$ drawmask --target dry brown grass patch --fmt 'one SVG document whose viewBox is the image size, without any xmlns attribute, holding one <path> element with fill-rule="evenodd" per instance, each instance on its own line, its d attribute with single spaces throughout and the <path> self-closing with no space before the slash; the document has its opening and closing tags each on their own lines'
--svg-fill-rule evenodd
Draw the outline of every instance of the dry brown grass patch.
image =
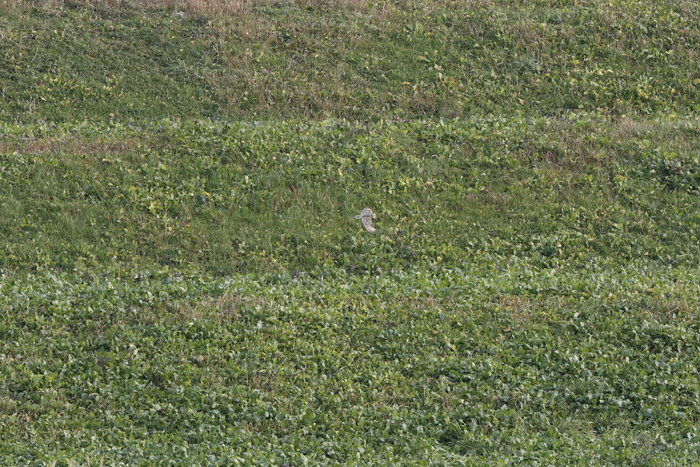
<svg viewBox="0 0 700 467">
<path fill-rule="evenodd" d="M 523 325 L 541 323 L 547 321 L 547 317 L 551 314 L 553 309 L 561 308 L 563 304 L 561 300 L 557 298 L 551 298 L 539 300 L 533 300 L 526 296 L 519 296 L 511 295 L 509 296 L 503 296 L 498 298 L 498 305 L 508 313 L 513 323 Z"/>
<path fill-rule="evenodd" d="M 133 138 L 116 141 L 89 140 L 75 139 L 66 139 L 55 140 L 49 139 L 36 139 L 20 142 L 16 142 L 0 141 L 0 153 L 10 153 L 17 152 L 22 154 L 35 155 L 49 155 L 53 154 L 72 155 L 108 156 L 122 155 L 133 152 L 143 143 L 138 139 Z"/>
<path fill-rule="evenodd" d="M 184 303 L 180 304 L 177 309 L 171 316 L 172 321 L 178 323 L 187 323 L 196 321 L 202 319 L 208 320 L 223 324 L 229 324 L 237 322 L 246 307 L 265 306 L 269 302 L 263 297 L 252 297 L 240 295 L 232 293 L 227 293 L 215 299 L 208 299 L 196 304 Z"/>
<path fill-rule="evenodd" d="M 98 7 L 116 10 L 133 9 L 144 11 L 155 9 L 166 9 L 185 14 L 205 14 L 210 15 L 233 14 L 249 11 L 251 6 L 257 3 L 275 3 L 271 1 L 267 2 L 263 0 L 236 0 L 230 1 L 222 0 L 102 0 L 11 0 L 5 4 L 14 7 L 30 7 L 52 9 L 60 9 L 68 6 L 81 5 L 87 7 Z"/>
<path fill-rule="evenodd" d="M 659 299 L 652 304 L 647 311 L 657 319 L 664 322 L 680 320 L 686 322 L 691 322 L 695 320 L 697 312 L 696 308 L 689 303 L 686 299 L 681 298 L 669 297 L 667 300 Z"/>
<path fill-rule="evenodd" d="M 177 14 L 188 15 L 203 15 L 219 17 L 244 15 L 250 12 L 257 5 L 272 5 L 280 3 L 287 3 L 302 7 L 312 7 L 326 9 L 344 8 L 353 11 L 371 12 L 377 17 L 387 17 L 392 11 L 392 2 L 381 2 L 377 5 L 366 0 L 213 0 L 7 0 L 3 5 L 17 8 L 28 7 L 52 9 L 61 9 L 69 6 L 80 5 L 87 7 L 98 7 L 116 10 L 136 9 L 143 12 L 156 9 L 163 9 L 170 10 Z"/>
</svg>

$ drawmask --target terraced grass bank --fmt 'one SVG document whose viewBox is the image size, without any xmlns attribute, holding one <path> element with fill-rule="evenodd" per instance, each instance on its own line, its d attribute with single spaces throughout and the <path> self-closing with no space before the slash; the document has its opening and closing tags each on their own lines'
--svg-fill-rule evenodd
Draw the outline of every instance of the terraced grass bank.
<svg viewBox="0 0 700 467">
<path fill-rule="evenodd" d="M 696 1 L 625 0 L 576 2 L 453 1 L 345 2 L 291 1 L 267 2 L 105 1 L 11 1 L 0 7 L 0 73 L 2 100 L 0 119 L 30 121 L 149 121 L 175 117 L 249 120 L 346 118 L 363 121 L 396 118 L 459 117 L 520 114 L 557 116 L 571 110 L 598 111 L 617 116 L 698 112 L 700 81 L 696 51 L 700 49 L 700 10 Z"/>
<path fill-rule="evenodd" d="M 6 465 L 71 465 L 93 463 L 108 465 L 457 465 L 601 465 L 692 465 L 698 455 L 698 372 L 697 269 L 670 269 L 641 262 L 622 268 L 581 269 L 575 266 L 544 270 L 522 261 L 478 261 L 459 269 L 363 277 L 339 274 L 316 280 L 306 276 L 242 276 L 224 279 L 154 274 L 118 280 L 100 275 L 81 279 L 65 274 L 40 274 L 25 280 L 0 277 L 3 377 L 0 433 L 6 441 L 0 455 Z"/>
<path fill-rule="evenodd" d="M 478 119 L 462 122 L 383 122 L 358 126 L 346 122 L 253 124 L 165 122 L 155 125 L 22 125 L 3 128 L 0 305 L 3 311 L 0 429 L 7 442 L 0 453 L 4 463 L 18 465 L 86 464 L 291 465 L 451 465 L 638 463 L 686 465 L 697 458 L 698 382 L 698 223 L 697 120 L 674 118 L 652 121 L 615 120 L 582 114 L 556 119 Z M 375 207 L 377 234 L 366 233 L 354 216 L 364 205 Z"/>
<path fill-rule="evenodd" d="M 62 1 L 15 1 L 0 6 L 0 464 L 22 466 L 125 465 L 412 465 L 694 465 L 700 457 L 699 432 L 700 121 L 698 117 L 700 14 L 695 1 L 481 2 L 326 2 Z M 375 234 L 367 233 L 354 217 L 367 205 L 377 213 Z"/>
<path fill-rule="evenodd" d="M 524 257 L 550 268 L 563 264 L 623 263 L 649 257 L 661 264 L 694 266 L 698 259 L 699 123 L 694 119 L 672 117 L 656 121 L 612 120 L 600 115 L 574 115 L 553 119 L 496 118 L 454 122 L 407 121 L 358 125 L 336 120 L 316 124 L 280 123 L 212 123 L 167 122 L 150 125 L 22 125 L 2 129 L 0 231 L 5 241 L 0 253 L 0 267 L 29 271 L 56 268 L 81 274 L 95 270 L 163 269 L 215 274 L 304 271 L 317 274 L 336 269 L 367 272 L 460 266 L 484 253 L 497 257 Z M 378 212 L 376 235 L 367 235 L 353 217 L 366 205 Z"/>
</svg>

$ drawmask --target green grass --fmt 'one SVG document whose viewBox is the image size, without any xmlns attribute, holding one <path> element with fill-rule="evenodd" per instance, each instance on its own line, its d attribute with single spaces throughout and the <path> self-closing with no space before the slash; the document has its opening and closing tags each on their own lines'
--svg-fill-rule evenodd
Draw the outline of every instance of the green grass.
<svg viewBox="0 0 700 467">
<path fill-rule="evenodd" d="M 6 243 L 0 253 L 0 267 L 29 271 L 55 268 L 80 274 L 99 266 L 128 271 L 134 267 L 193 271 L 211 274 L 299 271 L 317 274 L 338 268 L 355 271 L 398 270 L 448 267 L 470 261 L 479 250 L 496 256 L 536 258 L 545 268 L 575 262 L 624 262 L 645 258 L 671 265 L 696 265 L 697 257 L 699 167 L 698 120 L 677 118 L 640 123 L 627 120 L 612 122 L 601 116 L 580 115 L 561 119 L 476 119 L 458 122 L 386 122 L 356 125 L 334 120 L 315 124 L 271 123 L 264 124 L 167 122 L 147 126 L 101 125 L 22 126 L 6 129 L 0 176 L 4 187 L 0 230 Z M 378 235 L 366 235 L 354 217 L 367 204 L 377 212 Z"/>
<path fill-rule="evenodd" d="M 360 277 L 340 274 L 320 280 L 305 276 L 245 276 L 211 281 L 198 276 L 144 275 L 136 282 L 97 276 L 82 279 L 62 274 L 34 275 L 30 281 L 2 278 L 2 304 L 8 312 L 1 330 L 4 342 L 3 455 L 6 463 L 40 464 L 51 459 L 133 464 L 174 463 L 357 465 L 497 465 L 515 461 L 573 465 L 633 463 L 645 459 L 653 465 L 686 465 L 697 458 L 698 382 L 697 269 L 669 269 L 642 263 L 631 264 L 629 270 L 603 267 L 583 272 L 575 265 L 547 271 L 523 262 L 479 259 L 461 270 Z"/>
<path fill-rule="evenodd" d="M 243 120 L 350 118 L 365 121 L 391 118 L 460 117 L 491 114 L 558 115 L 569 110 L 597 110 L 614 115 L 640 115 L 697 112 L 700 81 L 696 52 L 700 46 L 700 13 L 694 1 L 539 2 L 503 2 L 393 2 L 330 4 L 319 2 L 263 2 L 248 4 L 238 12 L 220 16 L 162 8 L 146 14 L 127 3 L 120 8 L 80 8 L 77 1 L 56 5 L 4 7 L 0 23 L 0 52 L 3 105 L 0 119 L 30 121 L 118 120 L 123 122 L 173 118 L 221 118 Z"/>
<path fill-rule="evenodd" d="M 206 2 L 14 2 L 0 6 L 0 357 L 0 464 L 41 466 L 104 465 L 694 465 L 700 457 L 699 303 L 700 143 L 697 3 L 684 1 L 496 2 Z M 354 217 L 366 205 L 377 213 L 375 234 L 368 234 Z"/>
</svg>

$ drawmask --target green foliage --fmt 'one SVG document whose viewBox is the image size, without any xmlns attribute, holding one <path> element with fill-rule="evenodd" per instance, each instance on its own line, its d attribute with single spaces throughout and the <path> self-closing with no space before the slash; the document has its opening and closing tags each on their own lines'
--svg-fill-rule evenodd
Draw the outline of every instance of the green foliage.
<svg viewBox="0 0 700 467">
<path fill-rule="evenodd" d="M 52 121 L 94 119 L 113 119 L 126 121 L 159 115 L 173 115 L 185 113 L 195 101 L 199 115 L 214 115 L 219 105 L 211 95 L 205 75 L 217 66 L 207 53 L 209 29 L 172 17 L 153 17 L 130 15 L 115 15 L 108 11 L 64 10 L 56 13 L 36 10 L 28 13 L 11 11 L 0 18 L 3 51 L 2 76 L 4 98 L 1 119 L 43 119 Z"/>
<path fill-rule="evenodd" d="M 644 128 L 658 128 L 652 137 L 630 121 L 612 122 L 603 117 L 580 115 L 565 119 L 474 119 L 463 122 L 382 122 L 360 125 L 335 120 L 314 124 L 267 123 L 263 124 L 164 122 L 152 125 L 44 125 L 5 127 L 0 180 L 3 200 L 0 230 L 5 241 L 0 254 L 0 267 L 30 271 L 54 268 L 81 273 L 101 265 L 124 270 L 153 267 L 212 273 L 305 271 L 316 274 L 338 268 L 357 273 L 459 265 L 482 254 L 537 259 L 546 268 L 571 262 L 624 261 L 647 257 L 670 264 L 695 265 L 698 258 L 696 176 L 692 164 L 658 158 L 658 154 L 691 154 L 698 150 L 696 120 L 673 119 L 644 123 Z M 366 205 L 377 211 L 377 235 L 368 235 L 353 217 Z"/>
<path fill-rule="evenodd" d="M 1 436 L 14 440 L 0 451 L 4 463 L 23 465 L 100 462 L 112 465 L 172 462 L 176 464 L 491 465 L 509 462 L 584 465 L 593 457 L 603 463 L 646 462 L 682 466 L 697 456 L 698 379 L 697 193 L 681 184 L 683 172 L 659 171 L 658 155 L 696 152 L 696 120 L 618 121 L 581 114 L 564 119 L 493 118 L 456 122 L 382 122 L 360 125 L 335 120 L 315 124 L 162 122 L 154 125 L 85 124 L 4 126 L 1 165 L 3 251 L 0 296 L 3 373 L 0 389 Z M 377 234 L 367 234 L 353 217 L 366 204 L 376 209 Z"/>
<path fill-rule="evenodd" d="M 0 6 L 0 310 L 0 464 L 36 466 L 79 465 L 692 465 L 697 462 L 700 408 L 698 303 L 700 147 L 697 94 L 698 4 L 690 1 L 378 2 L 232 2 L 54 1 L 10 1 Z M 354 217 L 367 205 L 377 213 L 375 234 L 367 233 Z"/>
<path fill-rule="evenodd" d="M 91 120 L 146 121 L 175 117 L 249 120 L 349 118 L 362 121 L 396 118 L 457 117 L 512 114 L 557 116 L 569 110 L 599 111 L 613 115 L 640 115 L 697 112 L 700 81 L 695 53 L 700 46 L 700 11 L 693 1 L 668 2 L 625 0 L 613 2 L 593 1 L 574 5 L 569 2 L 367 2 L 363 8 L 345 8 L 345 2 L 328 5 L 322 2 L 258 2 L 234 14 L 191 13 L 165 9 L 79 7 L 78 2 L 58 2 L 39 8 L 4 6 L 0 18 L 0 76 L 3 98 L 0 119 L 7 121 L 74 121 Z"/>
<path fill-rule="evenodd" d="M 363 277 L 341 273 L 314 280 L 306 275 L 242 276 L 217 280 L 166 273 L 136 274 L 127 279 L 44 273 L 25 278 L 1 277 L 0 304 L 5 311 L 0 331 L 3 344 L 1 431 L 6 443 L 0 454 L 4 463 L 39 465 L 55 460 L 137 465 L 153 463 L 223 464 L 396 465 L 483 465 L 509 461 L 586 464 L 594 457 L 607 464 L 642 459 L 681 465 L 697 453 L 698 381 L 697 270 L 673 270 L 642 262 L 625 269 L 601 267 L 594 272 L 571 266 L 545 271 L 519 260 L 474 261 L 463 269 Z"/>
</svg>

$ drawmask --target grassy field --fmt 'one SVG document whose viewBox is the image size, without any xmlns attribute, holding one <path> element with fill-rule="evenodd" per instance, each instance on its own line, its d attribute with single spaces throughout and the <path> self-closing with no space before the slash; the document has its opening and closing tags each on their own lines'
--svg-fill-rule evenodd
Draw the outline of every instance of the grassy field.
<svg viewBox="0 0 700 467">
<path fill-rule="evenodd" d="M 16 1 L 0 4 L 0 440 L 0 464 L 36 466 L 119 465 L 428 465 L 696 465 L 700 459 L 700 245 L 700 65 L 700 6 L 692 1 L 375 1 L 204 2 L 188 1 Z M 354 217 L 366 205 L 377 213 L 375 234 L 368 233 Z"/>
<path fill-rule="evenodd" d="M 455 117 L 517 114 L 556 117 L 569 110 L 596 111 L 615 116 L 698 112 L 700 79 L 697 65 L 700 37 L 697 1 L 510 1 L 430 1 L 370 2 L 276 1 L 244 2 L 236 11 L 214 15 L 198 2 L 176 2 L 144 13 L 138 3 L 111 1 L 112 7 L 81 8 L 81 1 L 35 1 L 18 2 L 19 7 L 4 7 L 0 23 L 2 120 L 94 121 L 138 121 L 166 118 L 260 120 L 341 118 L 365 122 L 401 118 Z M 211 1 L 208 9 L 225 10 L 225 2 Z"/>
</svg>

